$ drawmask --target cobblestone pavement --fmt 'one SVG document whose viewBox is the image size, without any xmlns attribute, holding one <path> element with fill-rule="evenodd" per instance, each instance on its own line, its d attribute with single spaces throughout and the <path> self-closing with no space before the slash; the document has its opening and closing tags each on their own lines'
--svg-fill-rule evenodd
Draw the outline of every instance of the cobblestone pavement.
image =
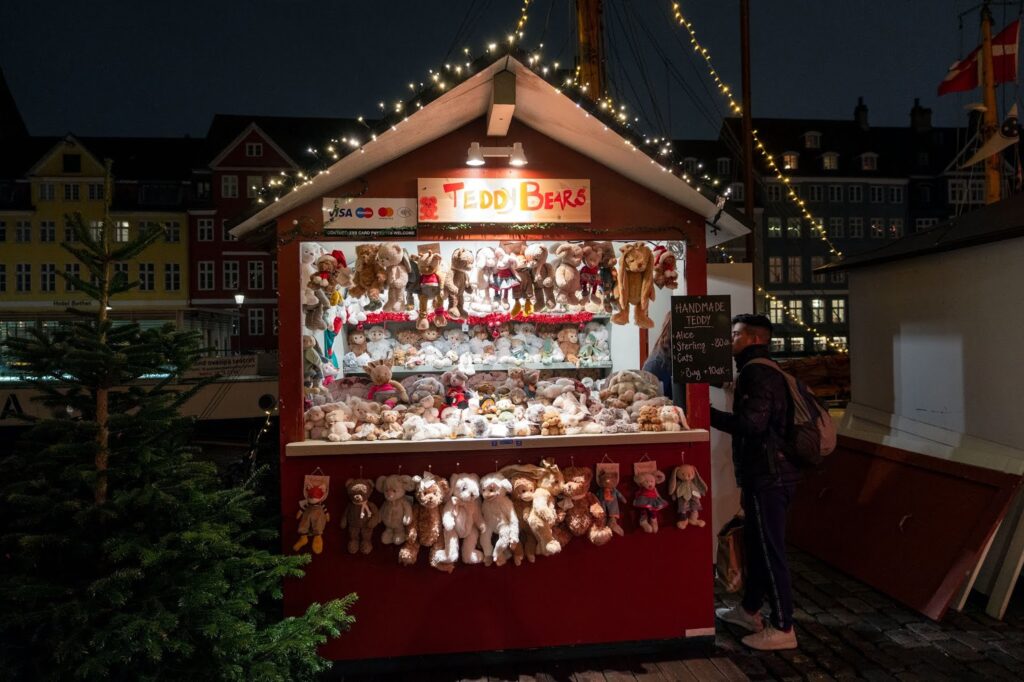
<svg viewBox="0 0 1024 682">
<path fill-rule="evenodd" d="M 1024 680 L 1024 590 L 1017 590 L 1003 622 L 985 615 L 985 599 L 973 594 L 962 614 L 952 611 L 938 624 L 870 588 L 831 569 L 809 556 L 795 551 L 790 553 L 796 604 L 795 618 L 800 648 L 794 651 L 773 653 L 753 652 L 740 643 L 744 630 L 719 622 L 715 645 L 704 651 L 687 652 L 684 656 L 626 656 L 570 662 L 526 662 L 488 669 L 452 670 L 427 674 L 413 673 L 391 676 L 348 676 L 347 680 L 432 680 L 622 682 L 720 680 L 837 680 L 900 681 Z M 720 603 L 731 606 L 738 601 L 738 595 L 718 594 Z"/>
</svg>

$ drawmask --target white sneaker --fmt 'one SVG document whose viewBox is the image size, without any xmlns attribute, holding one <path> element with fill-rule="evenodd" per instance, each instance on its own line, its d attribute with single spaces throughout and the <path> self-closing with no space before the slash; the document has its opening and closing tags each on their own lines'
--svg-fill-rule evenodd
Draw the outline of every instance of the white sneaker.
<svg viewBox="0 0 1024 682">
<path fill-rule="evenodd" d="M 716 609 L 715 614 L 718 619 L 740 626 L 754 633 L 760 633 L 764 628 L 764 623 L 761 614 L 757 613 L 752 615 L 746 612 L 744 608 L 739 604 L 731 608 L 720 608 Z"/>
<path fill-rule="evenodd" d="M 757 633 L 746 636 L 741 640 L 743 644 L 753 649 L 763 651 L 792 650 L 798 647 L 795 629 L 791 627 L 788 632 L 775 629 L 770 625 L 766 625 L 762 631 Z"/>
</svg>

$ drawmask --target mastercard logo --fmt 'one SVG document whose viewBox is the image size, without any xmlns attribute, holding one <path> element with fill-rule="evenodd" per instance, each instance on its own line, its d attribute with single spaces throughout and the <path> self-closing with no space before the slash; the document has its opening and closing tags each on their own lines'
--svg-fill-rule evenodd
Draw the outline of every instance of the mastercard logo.
<svg viewBox="0 0 1024 682">
<path fill-rule="evenodd" d="M 394 208 L 384 207 L 377 210 L 377 212 L 380 217 L 394 217 Z"/>
</svg>

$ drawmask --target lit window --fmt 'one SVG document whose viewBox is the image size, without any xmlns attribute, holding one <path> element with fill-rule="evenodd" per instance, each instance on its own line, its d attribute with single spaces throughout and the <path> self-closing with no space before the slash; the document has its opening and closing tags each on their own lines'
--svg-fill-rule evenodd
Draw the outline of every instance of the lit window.
<svg viewBox="0 0 1024 682">
<path fill-rule="evenodd" d="M 787 222 L 786 236 L 789 238 L 800 238 L 801 234 L 801 219 L 798 217 L 788 217 Z"/>
<path fill-rule="evenodd" d="M 848 340 L 846 336 L 833 336 L 832 339 L 832 344 L 837 348 L 845 351 L 848 347 Z"/>
<path fill-rule="evenodd" d="M 818 352 L 825 351 L 827 347 L 828 340 L 826 336 L 815 336 L 813 339 L 813 346 L 814 350 Z"/>
<path fill-rule="evenodd" d="M 781 218 L 777 217 L 770 217 L 767 219 L 768 227 L 768 237 L 778 238 L 782 237 L 782 229 Z"/>
<path fill-rule="evenodd" d="M 213 241 L 214 221 L 212 218 L 199 218 L 197 221 L 197 241 L 202 242 L 208 242 Z"/>
<path fill-rule="evenodd" d="M 770 283 L 780 283 L 783 281 L 782 270 L 782 258 L 777 256 L 772 256 L 768 258 L 769 262 L 768 273 Z"/>
<path fill-rule="evenodd" d="M 846 324 L 846 299 L 836 298 L 831 300 L 831 322 L 835 324 Z"/>
<path fill-rule="evenodd" d="M 234 175 L 225 175 L 221 177 L 221 194 L 222 198 L 238 198 L 238 177 Z"/>
<path fill-rule="evenodd" d="M 838 153 L 830 153 L 823 154 L 822 161 L 823 170 L 838 170 Z"/>
<path fill-rule="evenodd" d="M 794 337 L 790 339 L 790 350 L 793 352 L 803 352 L 805 349 L 805 343 L 803 337 Z"/>
<path fill-rule="evenodd" d="M 804 146 L 808 149 L 818 149 L 821 145 L 821 133 L 814 131 L 809 131 L 804 134 Z"/>
<path fill-rule="evenodd" d="M 263 156 L 263 147 L 262 143 L 247 142 L 245 148 L 245 155 L 249 158 L 258 158 Z"/>
<path fill-rule="evenodd" d="M 263 177 L 256 175 L 258 176 L 247 176 L 246 181 L 246 196 L 251 199 L 258 198 L 259 192 L 263 185 Z"/>
<path fill-rule="evenodd" d="M 227 290 L 234 290 L 239 288 L 239 265 L 238 261 L 223 261 L 223 288 Z"/>
<path fill-rule="evenodd" d="M 790 319 L 797 323 L 803 323 L 803 304 L 801 299 L 794 299 L 789 301 L 788 306 L 788 312 Z"/>
<path fill-rule="evenodd" d="M 784 351 L 785 343 L 785 339 L 778 337 L 773 337 L 771 340 L 771 353 L 780 353 Z"/>
<path fill-rule="evenodd" d="M 773 325 L 782 324 L 784 321 L 784 305 L 782 301 L 777 299 L 771 299 L 769 302 L 769 318 Z"/>
<path fill-rule="evenodd" d="M 871 238 L 876 239 L 885 239 L 885 229 L 882 218 L 873 218 L 870 220 Z"/>
<path fill-rule="evenodd" d="M 787 152 L 783 154 L 783 170 L 797 170 L 799 163 L 799 154 L 795 152 Z"/>
<path fill-rule="evenodd" d="M 114 231 L 115 241 L 119 243 L 125 243 L 129 241 L 129 230 L 130 226 L 128 221 L 115 221 L 114 226 Z"/>
<path fill-rule="evenodd" d="M 816 298 L 811 300 L 812 323 L 817 324 L 825 323 L 825 303 L 824 299 Z"/>
<path fill-rule="evenodd" d="M 861 158 L 861 169 L 867 171 L 877 170 L 878 155 L 873 153 L 864 153 Z"/>
<path fill-rule="evenodd" d="M 803 279 L 802 276 L 802 257 L 798 255 L 794 256 L 789 256 L 787 264 L 788 283 L 801 283 Z"/>
<path fill-rule="evenodd" d="M 849 234 L 851 238 L 863 238 L 864 232 L 863 218 L 859 217 L 851 217 L 849 220 Z"/>
</svg>

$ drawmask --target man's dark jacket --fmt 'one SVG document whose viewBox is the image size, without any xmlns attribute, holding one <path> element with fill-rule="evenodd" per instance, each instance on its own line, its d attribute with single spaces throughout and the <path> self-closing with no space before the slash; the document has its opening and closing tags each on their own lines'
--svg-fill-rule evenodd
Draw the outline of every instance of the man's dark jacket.
<svg viewBox="0 0 1024 682">
<path fill-rule="evenodd" d="M 711 407 L 711 426 L 732 435 L 733 460 L 737 484 L 743 488 L 755 488 L 799 479 L 799 472 L 781 453 L 787 426 L 791 420 L 790 403 L 786 381 L 778 370 L 756 363 L 743 369 L 754 358 L 771 358 L 768 345 L 748 345 L 735 359 L 739 375 L 735 385 L 733 413 L 724 412 Z"/>
</svg>

